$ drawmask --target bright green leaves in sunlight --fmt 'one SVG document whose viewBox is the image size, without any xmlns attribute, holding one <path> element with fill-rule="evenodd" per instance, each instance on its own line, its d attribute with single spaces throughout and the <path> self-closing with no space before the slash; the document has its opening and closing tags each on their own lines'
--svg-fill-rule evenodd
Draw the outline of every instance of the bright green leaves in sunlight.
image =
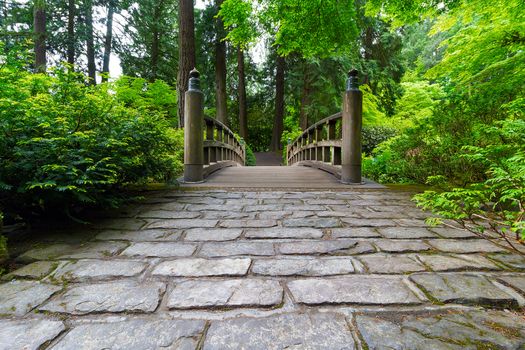
<svg viewBox="0 0 525 350">
<path fill-rule="evenodd" d="M 255 13 L 252 2 L 249 0 L 225 0 L 222 5 L 218 15 L 222 17 L 225 28 L 229 29 L 226 39 L 230 41 L 235 45 L 245 48 L 254 42 L 257 37 L 257 33 L 255 17 Z"/>
<path fill-rule="evenodd" d="M 230 30 L 227 38 L 237 45 L 246 46 L 252 42 L 257 36 L 256 28 L 260 31 L 266 31 L 273 39 L 273 43 L 278 49 L 278 53 L 284 56 L 294 53 L 299 54 L 304 57 L 329 57 L 349 50 L 357 34 L 354 2 L 349 0 L 338 1 L 334 0 L 308 0 L 304 1 L 288 0 L 226 0 L 223 4 L 219 15 L 223 17 L 225 26 Z"/>
</svg>

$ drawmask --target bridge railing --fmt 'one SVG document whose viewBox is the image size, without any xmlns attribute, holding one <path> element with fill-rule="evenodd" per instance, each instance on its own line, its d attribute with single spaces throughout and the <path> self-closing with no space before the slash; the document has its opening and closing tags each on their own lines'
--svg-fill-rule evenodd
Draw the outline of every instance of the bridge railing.
<svg viewBox="0 0 525 350">
<path fill-rule="evenodd" d="M 212 118 L 204 117 L 203 101 L 204 99 L 200 86 L 199 73 L 195 69 L 190 72 L 189 86 L 188 90 L 185 94 L 184 133 L 184 182 L 201 182 L 210 174 L 224 167 L 245 164 L 245 146 L 242 142 L 238 141 L 233 132 L 226 126 L 220 122 Z"/>
<path fill-rule="evenodd" d="M 326 118 L 314 124 L 307 129 L 295 140 L 287 146 L 287 159 L 288 165 L 302 165 L 315 167 L 331 173 L 337 177 L 344 183 L 358 184 L 362 183 L 361 170 L 361 151 L 362 107 L 362 95 L 357 82 L 358 71 L 352 70 L 349 74 L 346 90 L 343 97 L 343 111 Z"/>
</svg>

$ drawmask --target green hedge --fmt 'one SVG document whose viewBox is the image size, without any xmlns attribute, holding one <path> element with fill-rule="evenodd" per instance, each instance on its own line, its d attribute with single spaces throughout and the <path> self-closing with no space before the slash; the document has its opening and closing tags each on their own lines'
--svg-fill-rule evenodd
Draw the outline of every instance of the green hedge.
<svg viewBox="0 0 525 350">
<path fill-rule="evenodd" d="M 172 129 L 166 114 L 155 108 L 149 108 L 147 99 L 132 106 L 119 99 L 119 87 L 126 86 L 129 93 L 129 84 L 104 84 L 94 87 L 88 86 L 83 75 L 69 72 L 66 67 L 58 67 L 47 75 L 30 73 L 20 67 L 19 61 L 9 56 L 0 69 L 0 172 L 0 205 L 6 214 L 16 214 L 27 215 L 53 209 L 68 209 L 76 205 L 103 205 L 116 206 L 124 200 L 123 189 L 129 184 L 144 183 L 150 181 L 172 181 L 181 170 L 183 135 L 181 131 Z M 143 91 L 148 89 L 147 83 L 142 82 L 137 88 Z M 163 88 L 156 84 L 155 89 Z"/>
</svg>

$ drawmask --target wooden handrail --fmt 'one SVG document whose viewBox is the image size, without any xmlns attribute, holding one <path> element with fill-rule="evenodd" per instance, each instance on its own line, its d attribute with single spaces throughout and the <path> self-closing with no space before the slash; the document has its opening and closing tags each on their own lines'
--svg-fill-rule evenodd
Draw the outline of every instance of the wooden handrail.
<svg viewBox="0 0 525 350">
<path fill-rule="evenodd" d="M 195 69 L 190 72 L 189 87 L 185 93 L 184 138 L 184 174 L 183 181 L 189 183 L 202 182 L 208 175 L 217 170 L 227 166 L 232 166 L 238 164 L 245 165 L 245 145 L 237 139 L 234 133 L 224 124 L 212 118 L 204 117 L 204 108 L 203 103 L 204 97 L 200 87 L 199 72 Z"/>
<path fill-rule="evenodd" d="M 357 79 L 358 73 L 355 69 L 349 72 L 346 90 L 343 96 L 343 111 L 323 119 L 309 127 L 295 140 L 287 146 L 287 165 L 303 165 L 316 167 L 334 174 L 344 183 L 362 184 L 361 169 L 361 136 L 362 114 L 362 96 Z M 336 127 L 340 120 L 340 128 Z"/>
<path fill-rule="evenodd" d="M 204 177 L 208 176 L 211 173 L 226 166 L 230 166 L 234 163 L 242 165 L 245 165 L 245 144 L 237 139 L 235 135 L 226 125 L 215 119 L 208 117 L 204 117 L 205 126 L 204 153 Z"/>
</svg>

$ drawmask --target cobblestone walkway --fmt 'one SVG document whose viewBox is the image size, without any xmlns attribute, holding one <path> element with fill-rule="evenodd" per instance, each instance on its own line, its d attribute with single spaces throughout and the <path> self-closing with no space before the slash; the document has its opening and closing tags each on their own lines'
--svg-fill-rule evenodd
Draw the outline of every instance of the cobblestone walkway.
<svg viewBox="0 0 525 350">
<path fill-rule="evenodd" d="M 0 286 L 0 349 L 378 349 L 525 349 L 525 320 L 523 314 L 525 286 L 525 259 L 459 229 L 424 227 L 424 214 L 415 208 L 406 193 L 378 190 L 343 192 L 178 192 L 159 195 L 111 220 L 101 220 L 91 229 L 78 232 L 53 232 L 42 236 L 42 240 L 52 242 L 21 254 L 18 260 L 27 264 L 10 275 Z"/>
</svg>

